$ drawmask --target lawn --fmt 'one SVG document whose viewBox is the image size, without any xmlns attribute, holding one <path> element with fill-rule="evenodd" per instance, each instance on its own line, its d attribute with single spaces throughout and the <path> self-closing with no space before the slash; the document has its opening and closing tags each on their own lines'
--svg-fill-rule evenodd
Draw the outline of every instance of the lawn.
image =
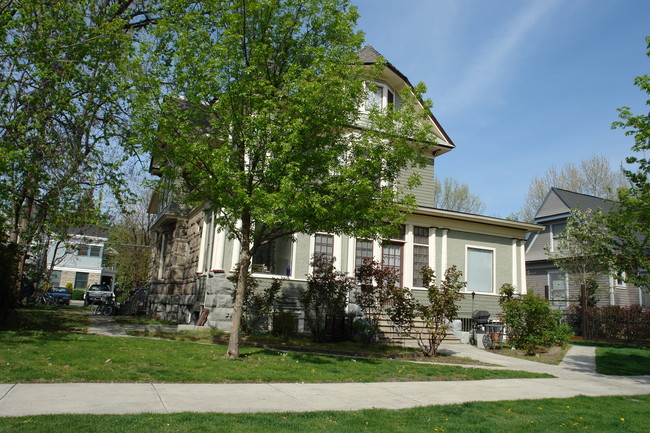
<svg viewBox="0 0 650 433">
<path fill-rule="evenodd" d="M 650 375 L 650 346 L 596 341 L 575 341 L 572 343 L 591 346 L 596 346 L 596 371 L 602 374 L 618 376 L 627 376 Z"/>
<path fill-rule="evenodd" d="M 126 433 L 130 432 L 155 433 L 188 432 L 265 432 L 338 432 L 396 432 L 513 433 L 517 432 L 537 433 L 573 431 L 647 433 L 650 416 L 650 395 L 634 396 L 597 397 L 468 403 L 459 405 L 433 406 L 399 410 L 369 410 L 346 412 L 273 413 L 269 414 L 204 414 L 200 413 L 117 415 L 87 415 L 79 416 L 67 415 L 0 418 L 0 431 L 11 433 L 33 433 L 54 431 L 58 433 L 79 432 Z"/>
<path fill-rule="evenodd" d="M 216 383 L 251 382 L 351 382 L 471 380 L 502 378 L 533 378 L 550 376 L 524 372 L 500 371 L 450 366 L 417 364 L 403 361 L 330 356 L 322 354 L 289 352 L 260 348 L 242 347 L 240 360 L 225 359 L 226 345 L 142 338 L 110 337 L 83 334 L 89 317 L 69 311 L 52 309 L 33 309 L 23 311 L 15 329 L 0 331 L 0 379 L 1 383 L 100 382 L 193 382 Z"/>
</svg>

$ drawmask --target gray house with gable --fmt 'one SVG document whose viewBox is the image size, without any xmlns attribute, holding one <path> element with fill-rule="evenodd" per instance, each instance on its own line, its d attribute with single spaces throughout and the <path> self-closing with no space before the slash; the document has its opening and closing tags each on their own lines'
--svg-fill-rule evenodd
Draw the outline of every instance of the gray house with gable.
<svg viewBox="0 0 650 433">
<path fill-rule="evenodd" d="M 614 202 L 597 197 L 552 187 L 536 214 L 534 222 L 544 226 L 543 230 L 530 236 L 526 244 L 526 270 L 529 290 L 539 295 L 546 297 L 556 309 L 564 309 L 577 302 L 580 292 L 580 287 L 569 275 L 553 264 L 548 255 L 548 251 L 555 252 L 558 236 L 566 226 L 567 220 L 572 213 L 577 210 L 600 209 L 605 212 L 612 209 Z M 597 294 L 599 306 L 610 305 L 628 306 L 637 304 L 650 306 L 650 296 L 637 287 L 613 276 L 601 274 L 597 279 L 599 286 Z"/>
</svg>

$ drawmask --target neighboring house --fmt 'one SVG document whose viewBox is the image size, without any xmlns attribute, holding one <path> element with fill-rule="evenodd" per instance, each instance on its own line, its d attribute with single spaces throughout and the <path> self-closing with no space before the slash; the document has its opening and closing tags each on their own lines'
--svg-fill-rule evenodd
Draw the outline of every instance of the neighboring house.
<svg viewBox="0 0 650 433">
<path fill-rule="evenodd" d="M 252 274 L 260 283 L 260 287 L 270 284 L 273 278 L 282 278 L 287 299 L 286 308 L 299 310 L 297 299 L 300 289 L 305 287 L 312 257 L 315 253 L 333 256 L 338 269 L 353 277 L 355 268 L 366 258 L 372 258 L 400 271 L 402 285 L 411 288 L 415 297 L 423 300 L 427 296 L 418 270 L 427 265 L 434 269 L 439 283 L 447 268 L 456 265 L 462 272 L 468 282 L 465 299 L 460 302 L 461 317 L 470 317 L 473 309 L 489 310 L 495 316 L 500 310 L 498 303 L 499 288 L 505 283 L 513 284 L 521 293 L 526 291 L 524 246 L 527 233 L 542 230 L 541 226 L 489 217 L 443 210 L 434 208 L 434 159 L 456 147 L 432 114 L 431 119 L 438 142 L 430 154 L 425 168 L 418 169 L 422 183 L 414 192 L 419 207 L 408 219 L 401 234 L 394 238 L 380 242 L 327 233 L 297 234 L 273 241 L 259 249 L 252 261 Z M 153 315 L 169 320 L 194 322 L 201 311 L 207 314 L 207 325 L 229 330 L 232 301 L 232 284 L 225 278 L 235 269 L 239 255 L 239 242 L 214 225 L 212 213 L 200 207 L 192 209 L 182 207 L 165 194 L 154 194 L 148 210 L 158 216 L 151 228 L 156 237 L 154 251 L 150 301 Z M 370 94 L 366 105 L 385 106 L 390 103 L 400 106 L 398 91 L 406 86 L 411 86 L 407 78 L 388 62 L 375 93 Z M 369 66 L 381 56 L 371 47 L 365 47 L 360 53 L 361 60 Z M 159 170 L 152 161 L 151 172 L 159 176 Z M 413 172 L 406 171 L 404 179 Z"/>
<path fill-rule="evenodd" d="M 558 236 L 566 226 L 567 220 L 574 210 L 585 211 L 589 209 L 600 209 L 605 212 L 610 211 L 614 202 L 596 197 L 552 187 L 536 214 L 534 222 L 545 226 L 544 230 L 531 236 L 528 240 L 526 247 L 526 268 L 529 290 L 547 298 L 556 309 L 564 309 L 577 302 L 580 294 L 580 288 L 573 278 L 553 264 L 549 257 L 547 252 L 555 252 Z M 596 277 L 599 287 L 597 294 L 599 306 L 608 305 L 626 306 L 639 304 L 650 306 L 650 297 L 639 288 L 613 276 L 601 274 Z"/>
<path fill-rule="evenodd" d="M 98 228 L 89 228 L 84 230 L 74 229 L 70 230 L 68 239 L 64 242 L 53 241 L 49 244 L 47 259 L 47 266 L 52 268 L 51 283 L 55 286 L 65 286 L 70 282 L 76 290 L 85 290 L 90 284 L 105 284 L 110 287 L 114 287 L 115 273 L 114 269 L 104 266 L 105 256 L 111 249 L 106 247 L 108 240 L 108 233 Z"/>
</svg>

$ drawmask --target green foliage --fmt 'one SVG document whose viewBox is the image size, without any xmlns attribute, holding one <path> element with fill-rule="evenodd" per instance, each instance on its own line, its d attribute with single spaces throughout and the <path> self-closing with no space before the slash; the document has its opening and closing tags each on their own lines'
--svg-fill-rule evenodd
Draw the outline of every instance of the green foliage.
<svg viewBox="0 0 650 433">
<path fill-rule="evenodd" d="M 280 309 L 283 299 L 280 295 L 282 286 L 282 281 L 278 279 L 274 279 L 271 285 L 267 287 L 262 291 L 258 290 L 259 283 L 257 279 L 247 274 L 246 284 L 243 301 L 242 333 L 247 334 L 268 332 L 271 319 L 275 323 L 274 314 Z M 227 278 L 235 285 L 238 281 L 240 269 L 238 265 L 234 273 Z M 233 292 L 233 301 L 235 296 L 235 292 Z"/>
<path fill-rule="evenodd" d="M 109 229 L 109 242 L 104 253 L 105 266 L 111 265 L 115 267 L 116 273 L 116 283 L 124 292 L 143 287 L 149 278 L 152 264 L 151 255 L 151 247 L 153 243 L 152 234 L 149 229 L 152 223 L 152 216 L 147 209 L 150 199 L 149 194 L 140 194 L 136 203 L 131 206 L 129 210 L 124 210 L 116 219 Z"/>
<path fill-rule="evenodd" d="M 641 306 L 637 305 L 626 307 L 611 305 L 599 307 L 591 307 L 586 309 L 586 323 L 588 327 L 588 334 L 589 338 L 615 341 L 636 342 L 650 342 L 650 311 L 644 310 Z M 577 335 L 585 335 L 582 331 L 582 317 L 584 313 L 582 308 L 578 306 L 572 306 L 569 313 L 568 318 L 569 322 Z"/>
<path fill-rule="evenodd" d="M 366 259 L 355 271 L 355 276 L 358 283 L 357 288 L 354 293 L 354 301 L 361 309 L 364 317 L 356 322 L 358 336 L 366 343 L 377 343 L 379 336 L 379 322 L 382 315 L 387 312 L 387 308 L 393 298 L 397 296 L 399 277 L 399 273 L 393 268 L 381 266 L 377 261 Z M 404 305 L 404 302 L 398 305 Z"/>
<path fill-rule="evenodd" d="M 604 226 L 606 216 L 601 209 L 588 209 L 584 211 L 574 210 L 568 219 L 565 229 L 560 233 L 554 251 L 546 252 L 555 265 L 566 272 L 577 282 L 578 286 L 584 285 L 592 289 L 598 275 L 610 272 L 614 265 L 608 248 L 613 236 L 610 230 Z"/>
<path fill-rule="evenodd" d="M 330 341 L 342 339 L 346 337 L 345 321 L 346 317 L 345 308 L 347 304 L 349 293 L 353 290 L 352 281 L 343 273 L 337 270 L 334 265 L 335 258 L 322 254 L 315 254 L 311 263 L 313 269 L 307 280 L 307 288 L 300 294 L 300 301 L 304 310 L 305 320 L 315 341 Z"/>
<path fill-rule="evenodd" d="M 399 276 L 393 269 L 385 267 L 374 261 L 366 261 L 356 272 L 359 288 L 355 293 L 355 302 L 360 306 L 371 326 L 374 337 L 378 331 L 379 318 L 385 314 L 402 332 L 415 338 L 423 354 L 428 357 L 436 355 L 439 346 L 444 339 L 450 322 L 457 317 L 458 309 L 456 301 L 464 296 L 459 292 L 467 284 L 460 281 L 462 274 L 454 265 L 448 269 L 440 287 L 436 286 L 434 272 L 428 267 L 422 268 L 423 283 L 427 289 L 427 303 L 421 303 L 413 299 L 410 289 L 398 286 Z M 416 325 L 418 319 L 424 323 L 424 330 L 419 329 Z"/>
<path fill-rule="evenodd" d="M 504 287 L 500 301 L 502 309 L 501 318 L 507 326 L 507 333 L 509 341 L 515 348 L 525 350 L 527 354 L 531 355 L 539 352 L 546 348 L 559 345 L 564 346 L 572 335 L 568 325 L 560 325 L 561 312 L 551 310 L 549 302 L 545 299 L 532 293 L 525 294 L 521 297 L 513 296 L 510 292 L 509 287 Z"/>
<path fill-rule="evenodd" d="M 69 290 L 71 290 L 71 300 L 83 300 L 83 296 L 85 292 L 84 290 L 74 290 L 70 289 L 69 287 Z"/>
<path fill-rule="evenodd" d="M 40 0 L 4 1 L 0 9 L 0 142 L 0 214 L 10 218 L 3 230 L 8 230 L 12 241 L 19 243 L 22 255 L 18 265 L 20 275 L 28 253 L 40 259 L 45 253 L 51 235 L 63 240 L 69 227 L 82 227 L 96 222 L 99 218 L 100 189 L 112 192 L 120 201 L 126 194 L 121 168 L 126 155 L 118 146 L 128 134 L 128 86 L 124 77 L 127 57 L 133 53 L 133 30 L 146 22 L 144 0 L 108 1 L 82 0 L 47 2 Z M 37 267 L 45 261 L 38 260 Z"/>
<path fill-rule="evenodd" d="M 625 271 L 625 280 L 650 292 L 650 274 L 647 272 L 650 268 L 650 184 L 647 179 L 650 174 L 650 161 L 646 153 L 650 148 L 650 114 L 633 115 L 628 107 L 622 107 L 619 111 L 619 116 L 621 120 L 613 123 L 612 127 L 626 129 L 625 135 L 634 137 L 635 144 L 631 148 L 636 154 L 625 159 L 634 168 L 623 170 L 631 185 L 630 189 L 619 189 L 618 194 L 619 203 L 615 210 L 607 215 L 606 223 L 613 236 L 610 245 L 610 251 L 615 260 L 615 272 Z M 650 95 L 650 75 L 643 75 L 636 78 L 635 83 L 646 95 Z M 650 37 L 646 37 L 649 49 L 646 55 L 650 56 Z M 650 105 L 650 98 L 645 102 Z"/>
<path fill-rule="evenodd" d="M 355 29 L 358 14 L 347 0 L 251 0 L 187 2 L 179 0 L 158 1 L 158 18 L 151 30 L 152 38 L 141 43 L 138 70 L 139 94 L 135 95 L 133 121 L 138 130 L 137 141 L 154 158 L 168 186 L 192 205 L 205 205 L 216 213 L 215 223 L 239 240 L 242 252 L 239 260 L 246 273 L 252 256 L 265 243 L 293 233 L 344 233 L 375 238 L 388 232 L 403 221 L 415 201 L 408 191 L 416 182 L 416 178 L 400 184 L 400 174 L 405 168 L 422 165 L 422 155 L 435 141 L 427 110 L 429 102 L 419 100 L 425 88 L 420 85 L 403 90 L 401 110 L 372 110 L 362 122 L 359 111 L 366 96 L 365 81 L 376 76 L 385 64 L 367 68 L 359 63 L 358 54 L 364 36 Z M 244 279 L 238 282 L 229 354 L 235 357 Z"/>
<path fill-rule="evenodd" d="M 466 282 L 461 282 L 462 272 L 454 265 L 446 270 L 444 278 L 440 286 L 436 286 L 434 271 L 427 267 L 422 268 L 423 284 L 427 288 L 428 304 L 420 304 L 417 308 L 419 316 L 423 319 L 426 325 L 426 331 L 418 333 L 418 343 L 425 356 L 436 356 L 439 347 L 446 335 L 451 323 L 458 316 L 458 307 L 457 300 L 464 298 L 460 291 L 466 286 Z"/>
</svg>

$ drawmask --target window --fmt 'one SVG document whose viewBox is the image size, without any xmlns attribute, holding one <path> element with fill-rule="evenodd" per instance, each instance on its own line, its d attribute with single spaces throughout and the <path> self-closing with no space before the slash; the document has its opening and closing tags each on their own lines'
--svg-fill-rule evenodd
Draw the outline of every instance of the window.
<svg viewBox="0 0 650 433">
<path fill-rule="evenodd" d="M 50 283 L 54 286 L 60 286 L 61 278 L 62 271 L 58 270 L 53 270 L 51 273 L 50 279 Z"/>
<path fill-rule="evenodd" d="M 97 245 L 79 244 L 77 246 L 77 255 L 80 256 L 101 257 L 101 246 Z"/>
<path fill-rule="evenodd" d="M 494 271 L 493 252 L 492 250 L 467 247 L 467 283 L 466 290 L 469 291 L 489 293 L 494 293 Z"/>
<path fill-rule="evenodd" d="M 202 272 L 208 272 L 211 270 L 212 262 L 212 257 L 214 237 L 214 215 L 212 211 L 210 211 L 205 213 L 204 237 L 205 236 L 204 244 Z"/>
<path fill-rule="evenodd" d="M 402 284 L 403 256 L 403 243 L 393 242 L 389 242 L 383 246 L 382 251 L 382 266 L 386 268 L 391 268 L 395 270 L 399 275 L 399 281 L 400 287 Z"/>
<path fill-rule="evenodd" d="M 75 290 L 85 290 L 88 284 L 88 280 L 89 274 L 84 272 L 77 272 L 75 276 L 75 280 L 74 287 Z"/>
<path fill-rule="evenodd" d="M 167 252 L 167 236 L 164 232 L 160 237 L 160 253 L 158 267 L 158 279 L 162 281 L 164 274 L 164 268 L 166 260 Z"/>
<path fill-rule="evenodd" d="M 355 269 L 357 269 L 367 260 L 373 260 L 373 242 L 369 240 L 356 240 L 355 263 Z"/>
<path fill-rule="evenodd" d="M 252 259 L 252 264 L 251 268 L 253 273 L 261 273 L 274 275 L 291 276 L 292 253 L 293 247 L 292 237 L 284 237 L 272 241 L 261 246 L 256 252 Z"/>
<path fill-rule="evenodd" d="M 565 273 L 557 272 L 549 272 L 548 276 L 549 280 L 549 300 L 553 308 L 564 308 L 568 307 L 568 290 L 567 277 Z"/>
<path fill-rule="evenodd" d="M 365 104 L 365 110 L 369 111 L 373 109 L 383 109 L 383 99 L 384 87 L 377 85 L 373 88 L 369 85 L 366 97 Z"/>
<path fill-rule="evenodd" d="M 615 278 L 615 283 L 617 287 L 623 287 L 627 284 L 625 282 L 626 276 L 625 272 L 617 272 Z"/>
<path fill-rule="evenodd" d="M 316 234 L 315 237 L 314 251 L 314 255 L 324 255 L 332 259 L 333 257 L 334 236 L 329 234 Z"/>
<path fill-rule="evenodd" d="M 418 287 L 423 287 L 423 283 L 422 276 L 420 272 L 422 268 L 429 265 L 429 229 L 425 227 L 421 227 L 415 226 L 413 234 L 414 236 L 413 259 L 413 286 Z"/>
<path fill-rule="evenodd" d="M 373 109 L 380 110 L 385 108 L 394 109 L 396 102 L 396 96 L 394 91 L 386 85 L 374 83 L 368 83 L 367 87 L 367 91 L 364 108 L 367 112 Z"/>
<path fill-rule="evenodd" d="M 551 245 L 551 251 L 557 251 L 557 248 L 560 234 L 566 227 L 566 223 L 558 223 L 560 224 L 555 224 L 551 225 L 551 238 L 552 236 Z"/>
</svg>

